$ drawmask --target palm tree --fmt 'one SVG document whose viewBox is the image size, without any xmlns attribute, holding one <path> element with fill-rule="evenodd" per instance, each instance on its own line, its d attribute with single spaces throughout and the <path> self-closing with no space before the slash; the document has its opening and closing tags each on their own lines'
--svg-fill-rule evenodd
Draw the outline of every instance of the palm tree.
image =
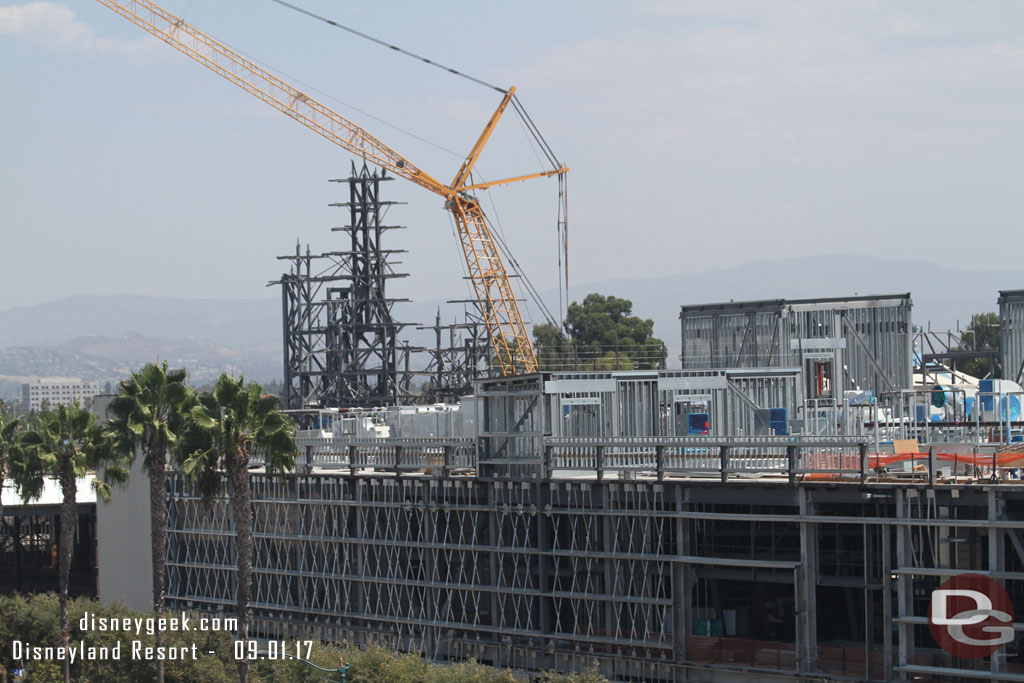
<svg viewBox="0 0 1024 683">
<path fill-rule="evenodd" d="M 137 452 L 143 455 L 143 468 L 148 474 L 150 486 L 152 557 L 153 605 L 158 625 L 164 614 L 167 503 L 166 498 L 166 468 L 169 453 L 174 446 L 186 416 L 192 394 L 184 382 L 187 374 L 184 369 L 169 370 L 165 361 L 162 365 L 148 364 L 128 379 L 121 381 L 118 396 L 111 401 L 108 408 L 109 421 L 107 429 L 113 440 L 116 452 L 128 462 L 133 462 Z M 164 682 L 164 661 L 157 659 L 157 678 L 160 683 Z M 155 634 L 157 647 L 164 645 L 164 632 L 158 627 Z"/>
<path fill-rule="evenodd" d="M 254 549 L 249 470 L 253 455 L 258 451 L 268 471 L 282 471 L 294 467 L 296 453 L 295 426 L 290 418 L 278 410 L 278 399 L 274 396 L 264 396 L 259 384 L 244 385 L 242 377 L 234 378 L 222 373 L 213 391 L 200 394 L 196 405 L 191 410 L 189 423 L 185 429 L 181 448 L 183 473 L 196 485 L 203 500 L 209 502 L 220 492 L 222 481 L 226 479 L 229 490 L 235 527 L 235 538 L 237 558 L 237 600 L 238 638 L 247 646 L 249 619 L 248 609 L 252 580 L 252 560 Z M 248 662 L 243 659 L 239 664 L 240 683 L 247 683 Z"/>
<path fill-rule="evenodd" d="M 90 471 L 104 465 L 104 481 L 93 479 L 93 486 L 102 501 L 108 501 L 110 496 L 109 482 L 123 483 L 127 478 L 127 470 L 116 458 L 108 438 L 92 413 L 72 404 L 38 414 L 34 422 L 20 438 L 21 454 L 11 463 L 12 477 L 23 501 L 40 498 L 47 477 L 55 477 L 62 491 L 59 539 L 59 593 L 62 645 L 67 649 L 69 637 L 68 614 L 68 587 L 77 518 L 76 500 L 78 480 Z M 70 682 L 69 661 L 66 657 L 63 661 L 64 683 Z"/>
<path fill-rule="evenodd" d="M 21 455 L 18 436 L 23 424 L 18 418 L 7 418 L 4 402 L 0 400 L 0 520 L 3 516 L 3 506 L 2 493 L 3 483 L 10 475 L 12 461 Z"/>
</svg>

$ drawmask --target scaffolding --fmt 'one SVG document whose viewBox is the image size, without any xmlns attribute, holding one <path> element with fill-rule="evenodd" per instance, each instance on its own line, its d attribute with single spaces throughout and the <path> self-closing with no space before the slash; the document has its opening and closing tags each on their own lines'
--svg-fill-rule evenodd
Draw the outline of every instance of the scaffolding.
<svg viewBox="0 0 1024 683">
<path fill-rule="evenodd" d="M 330 205 L 349 209 L 349 225 L 332 229 L 348 234 L 349 249 L 313 255 L 307 247 L 304 254 L 297 244 L 295 254 L 278 258 L 290 262 L 289 272 L 270 284 L 281 285 L 284 352 L 284 405 L 290 409 L 397 405 L 408 397 L 411 373 L 409 366 L 410 346 L 400 346 L 397 335 L 406 324 L 395 321 L 392 309 L 401 300 L 386 296 L 386 281 L 407 275 L 395 272 L 391 256 L 405 251 L 382 248 L 383 233 L 402 226 L 385 225 L 382 221 L 388 207 L 396 203 L 380 200 L 380 183 L 391 179 L 383 173 L 371 172 L 365 164 L 357 171 L 354 165 L 349 179 L 331 181 L 348 183 L 349 201 Z"/>
<path fill-rule="evenodd" d="M 1003 377 L 1024 385 L 1024 290 L 1006 290 L 1001 292 L 998 300 L 1000 324 L 1000 355 Z"/>
<path fill-rule="evenodd" d="M 420 326 L 417 330 L 433 332 L 434 344 L 422 350 L 430 356 L 427 365 L 421 375 L 425 380 L 422 392 L 422 401 L 426 403 L 456 403 L 463 397 L 473 393 L 473 383 L 478 379 L 487 376 L 490 364 L 491 346 L 483 316 L 471 314 L 467 309 L 464 313 L 464 323 L 442 324 L 440 310 L 438 310 L 433 326 Z"/>
</svg>

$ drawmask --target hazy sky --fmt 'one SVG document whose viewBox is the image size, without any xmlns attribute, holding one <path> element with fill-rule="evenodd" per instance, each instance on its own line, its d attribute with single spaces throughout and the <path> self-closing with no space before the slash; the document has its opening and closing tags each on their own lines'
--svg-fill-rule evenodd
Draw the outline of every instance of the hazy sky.
<svg viewBox="0 0 1024 683">
<path fill-rule="evenodd" d="M 291 0 L 297 4 L 493 83 L 518 86 L 521 100 L 557 154 L 569 165 L 571 276 L 575 284 L 618 277 L 694 272 L 763 258 L 842 253 L 909 256 L 967 268 L 1019 265 L 1024 239 L 1020 163 L 1024 156 L 1024 4 L 1003 2 L 740 2 L 343 2 Z M 135 293 L 186 297 L 257 298 L 277 295 L 264 285 L 283 271 L 275 256 L 293 250 L 297 239 L 319 252 L 343 247 L 331 227 L 345 223 L 340 186 L 326 180 L 348 175 L 351 156 L 166 46 L 96 2 L 0 2 L 0 310 L 85 293 Z M 450 180 L 499 100 L 499 95 L 263 0 L 164 0 L 163 6 L 237 49 L 332 97 L 325 101 L 436 177 Z M 410 228 L 390 234 L 388 247 L 409 249 L 395 295 L 423 299 L 464 297 L 467 292 L 450 223 L 439 198 L 400 179 L 387 186 L 388 198 L 409 203 L 393 208 L 387 220 Z M 497 190 L 482 200 L 530 277 L 542 289 L 556 283 L 556 183 L 548 178 Z M 478 167 L 487 179 L 542 168 L 517 119 L 507 116 Z M 455 153 L 440 150 L 400 131 L 407 131 Z"/>
</svg>

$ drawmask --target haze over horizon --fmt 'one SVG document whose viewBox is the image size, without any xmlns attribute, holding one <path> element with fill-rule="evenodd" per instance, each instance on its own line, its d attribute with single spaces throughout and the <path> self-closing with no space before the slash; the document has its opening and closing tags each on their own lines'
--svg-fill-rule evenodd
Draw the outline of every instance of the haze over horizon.
<svg viewBox="0 0 1024 683">
<path fill-rule="evenodd" d="M 974 313 L 996 311 L 999 290 L 1023 288 L 1024 268 L 983 271 L 953 269 L 922 260 L 833 255 L 826 257 L 798 257 L 781 261 L 768 260 L 754 261 L 731 268 L 714 268 L 695 274 L 610 279 L 602 282 L 574 284 L 569 291 L 570 301 L 579 301 L 592 292 L 630 299 L 634 314 L 655 321 L 655 334 L 673 348 L 677 347 L 679 306 L 765 299 L 804 299 L 911 293 L 914 324 L 937 330 L 963 328 Z M 195 338 L 242 348 L 280 342 L 281 304 L 276 290 L 273 296 L 257 299 L 155 297 L 139 294 L 105 295 L 78 294 L 46 303 L 0 310 L 0 347 L 26 345 L 49 346 L 92 335 L 113 336 L 138 333 L 148 337 L 171 339 Z M 464 304 L 446 304 L 444 299 L 417 297 L 410 302 L 395 304 L 395 320 L 414 325 L 432 323 L 439 308 L 444 322 L 461 322 Z M 410 327 L 403 330 L 402 338 L 415 344 L 432 342 Z M 538 309 L 531 304 L 522 305 L 529 324 L 540 322 Z M 540 292 L 546 299 L 557 298 L 555 291 Z"/>
</svg>

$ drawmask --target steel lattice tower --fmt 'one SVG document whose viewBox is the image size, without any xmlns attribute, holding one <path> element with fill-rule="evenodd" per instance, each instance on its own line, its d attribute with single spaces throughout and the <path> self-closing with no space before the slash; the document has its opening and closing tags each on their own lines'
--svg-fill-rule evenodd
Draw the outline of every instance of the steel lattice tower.
<svg viewBox="0 0 1024 683">
<path fill-rule="evenodd" d="M 399 404 L 408 394 L 408 347 L 399 348 L 397 336 L 405 324 L 395 321 L 392 308 L 400 300 L 386 297 L 386 281 L 408 275 L 394 272 L 389 256 L 405 251 L 381 248 L 384 231 L 403 227 L 382 224 L 383 215 L 394 202 L 380 201 L 380 182 L 392 179 L 382 172 L 370 171 L 365 163 L 358 172 L 353 164 L 351 177 L 334 181 L 349 185 L 349 201 L 330 205 L 349 208 L 349 224 L 332 230 L 348 233 L 348 249 L 313 256 L 307 248 L 304 255 L 297 245 L 295 254 L 278 258 L 291 261 L 291 270 L 274 283 L 282 286 L 285 406 L 293 409 L 313 407 L 370 407 Z"/>
</svg>

